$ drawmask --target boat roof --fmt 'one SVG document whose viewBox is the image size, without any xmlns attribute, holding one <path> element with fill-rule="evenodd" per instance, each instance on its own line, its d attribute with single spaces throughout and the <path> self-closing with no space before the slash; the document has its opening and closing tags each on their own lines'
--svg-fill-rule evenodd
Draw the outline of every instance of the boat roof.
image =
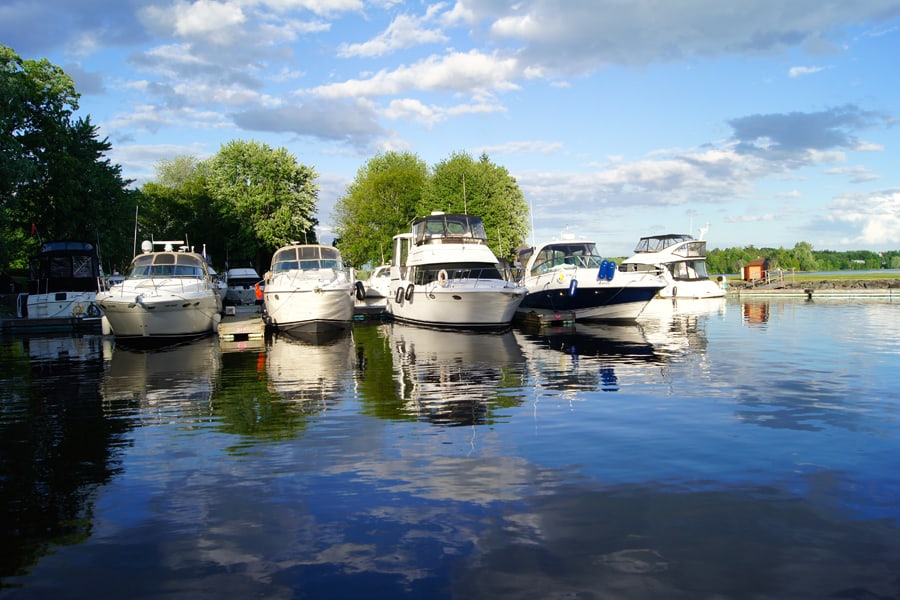
<svg viewBox="0 0 900 600">
<path fill-rule="evenodd" d="M 96 246 L 90 242 L 74 240 L 54 240 L 45 242 L 41 244 L 40 253 L 44 254 L 58 252 L 88 254 L 97 254 Z"/>
<path fill-rule="evenodd" d="M 702 242 L 702 240 L 696 240 L 691 234 L 678 234 L 671 233 L 659 235 L 641 237 L 637 245 L 634 250 L 635 253 L 650 253 L 659 252 L 676 244 L 687 242 Z"/>
</svg>

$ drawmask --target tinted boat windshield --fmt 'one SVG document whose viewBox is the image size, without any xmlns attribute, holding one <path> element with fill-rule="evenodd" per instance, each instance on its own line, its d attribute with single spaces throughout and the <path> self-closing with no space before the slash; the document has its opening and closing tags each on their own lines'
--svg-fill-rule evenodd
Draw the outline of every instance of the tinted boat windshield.
<svg viewBox="0 0 900 600">
<path fill-rule="evenodd" d="M 293 270 L 306 270 L 329 269 L 341 270 L 344 268 L 339 251 L 334 248 L 322 246 L 296 246 L 279 250 L 273 257 L 272 264 L 272 272 L 279 272 Z"/>
<path fill-rule="evenodd" d="M 191 254 L 169 253 L 158 253 L 141 255 L 135 258 L 126 274 L 127 278 L 179 277 L 200 278 L 205 277 L 207 271 L 201 258 Z"/>
<path fill-rule="evenodd" d="M 535 258 L 531 270 L 531 274 L 538 274 L 559 266 L 566 266 L 582 268 L 599 268 L 603 259 L 598 254 L 594 243 L 574 243 L 553 244 L 543 247 Z"/>
</svg>

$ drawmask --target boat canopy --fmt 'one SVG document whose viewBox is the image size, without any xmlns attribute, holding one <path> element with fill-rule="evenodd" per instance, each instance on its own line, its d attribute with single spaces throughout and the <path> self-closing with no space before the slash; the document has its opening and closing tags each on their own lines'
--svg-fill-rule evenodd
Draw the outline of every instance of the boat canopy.
<svg viewBox="0 0 900 600">
<path fill-rule="evenodd" d="M 437 240 L 441 242 L 461 242 L 486 241 L 487 235 L 481 218 L 469 215 L 459 214 L 434 214 L 414 220 L 412 230 L 416 245 Z"/>
<path fill-rule="evenodd" d="M 51 241 L 42 243 L 40 253 L 30 260 L 29 293 L 36 294 L 63 291 L 96 291 L 100 274 L 100 264 L 96 248 L 91 242 L 73 241 Z"/>
<path fill-rule="evenodd" d="M 637 253 L 648 252 L 658 252 L 667 248 L 673 245 L 687 241 L 693 241 L 694 239 L 690 234 L 667 234 L 665 235 L 642 237 L 639 241 L 637 246 L 634 251 Z"/>
<path fill-rule="evenodd" d="M 339 270 L 344 268 L 340 253 L 336 248 L 317 245 L 302 245 L 283 248 L 276 252 L 272 259 L 271 270 L 275 272 L 294 270 L 334 269 Z"/>
</svg>

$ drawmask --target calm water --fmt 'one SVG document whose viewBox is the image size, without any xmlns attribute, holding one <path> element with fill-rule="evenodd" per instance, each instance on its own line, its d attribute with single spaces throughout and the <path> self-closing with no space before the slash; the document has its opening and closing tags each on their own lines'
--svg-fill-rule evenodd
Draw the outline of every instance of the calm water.
<svg viewBox="0 0 900 600">
<path fill-rule="evenodd" d="M 729 300 L 656 306 L 636 324 L 474 334 L 435 331 L 385 323 L 356 324 L 347 335 L 314 344 L 276 336 L 264 348 L 222 352 L 215 338 L 163 350 L 135 352 L 98 336 L 0 340 L 0 598 L 398 598 L 897 598 L 900 591 L 900 305 L 886 301 Z"/>
</svg>

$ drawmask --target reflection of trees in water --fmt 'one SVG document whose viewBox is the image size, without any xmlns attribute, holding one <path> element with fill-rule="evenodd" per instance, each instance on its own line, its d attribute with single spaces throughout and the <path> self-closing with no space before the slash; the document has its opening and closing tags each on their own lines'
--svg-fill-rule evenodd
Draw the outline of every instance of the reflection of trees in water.
<svg viewBox="0 0 900 600">
<path fill-rule="evenodd" d="M 129 419 L 111 418 L 105 412 L 97 385 L 104 369 L 101 343 L 94 343 L 85 338 L 60 338 L 50 354 L 35 353 L 35 347 L 43 345 L 37 340 L 20 340 L 0 345 L 0 427 L 0 536 L 3 548 L 0 554 L 0 588 L 4 587 L 2 580 L 16 574 L 22 574 L 56 546 L 79 543 L 91 535 L 94 490 L 114 478 L 118 468 L 118 452 L 124 434 L 134 426 Z"/>
</svg>

